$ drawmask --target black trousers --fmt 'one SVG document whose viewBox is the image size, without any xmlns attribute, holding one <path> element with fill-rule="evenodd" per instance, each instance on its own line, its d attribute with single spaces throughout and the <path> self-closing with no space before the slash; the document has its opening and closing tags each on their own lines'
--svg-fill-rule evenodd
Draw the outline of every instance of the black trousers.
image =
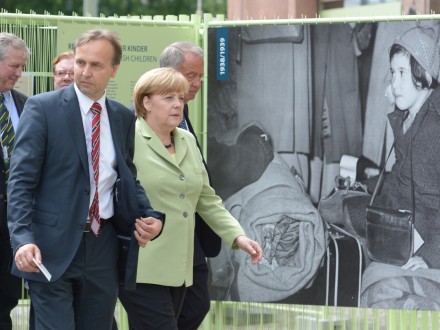
<svg viewBox="0 0 440 330">
<path fill-rule="evenodd" d="M 199 328 L 210 308 L 210 298 L 208 290 L 208 268 L 206 262 L 204 262 L 193 266 L 193 285 L 187 288 L 184 300 L 178 320 L 178 330 L 195 330 Z"/>
<path fill-rule="evenodd" d="M 35 313 L 35 330 L 90 330 L 109 330 L 112 326 L 114 311 L 117 298 L 118 284 L 117 264 L 118 244 L 116 234 L 112 225 L 106 225 L 97 238 L 92 232 L 84 234 L 80 245 L 72 262 L 64 274 L 54 282 L 48 283 L 29 281 L 29 289 Z"/>
<path fill-rule="evenodd" d="M 12 321 L 10 315 L 12 310 L 18 303 L 21 293 L 21 285 L 22 281 L 21 278 L 14 276 L 10 272 L 11 263 L 13 259 L 12 254 L 12 249 L 10 243 L 9 230 L 8 232 L 7 224 L 6 205 L 3 200 L 0 200 L 1 205 L 0 208 L 0 217 L 1 215 L 0 224 L 0 329 L 5 330 L 12 330 Z"/>
<path fill-rule="evenodd" d="M 177 319 L 183 300 L 187 288 L 183 286 L 177 287 L 171 287 L 159 285 L 138 283 L 136 286 L 136 290 L 132 291 L 126 290 L 120 286 L 119 291 L 119 298 L 127 313 L 130 327 L 130 330 L 165 330 L 177 330 Z"/>
</svg>

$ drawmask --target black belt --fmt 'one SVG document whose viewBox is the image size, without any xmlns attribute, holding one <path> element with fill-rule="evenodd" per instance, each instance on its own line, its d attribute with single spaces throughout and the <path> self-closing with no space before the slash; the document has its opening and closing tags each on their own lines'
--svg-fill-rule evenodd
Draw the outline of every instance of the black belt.
<svg viewBox="0 0 440 330">
<path fill-rule="evenodd" d="M 92 232 L 91 227 L 91 220 L 88 219 L 85 224 L 84 231 L 82 232 L 87 233 Z M 110 219 L 106 219 L 100 218 L 100 232 L 104 226 L 108 223 L 110 223 Z"/>
</svg>

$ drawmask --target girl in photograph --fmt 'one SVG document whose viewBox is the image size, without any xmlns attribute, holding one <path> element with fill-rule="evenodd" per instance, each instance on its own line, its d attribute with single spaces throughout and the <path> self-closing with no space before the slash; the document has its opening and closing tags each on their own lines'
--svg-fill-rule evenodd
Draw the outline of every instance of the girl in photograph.
<svg viewBox="0 0 440 330">
<path fill-rule="evenodd" d="M 381 192 L 374 204 L 392 209 L 411 209 L 413 195 L 415 208 L 413 212 L 416 230 L 423 243 L 406 264 L 401 267 L 375 262 L 370 263 L 363 274 L 361 303 L 364 307 L 439 310 L 440 306 L 440 243 L 440 227 L 439 223 L 440 195 L 440 91 L 437 87 L 440 67 L 440 52 L 433 29 L 424 27 L 414 27 L 395 39 L 389 51 L 391 80 L 391 89 L 395 104 L 395 110 L 388 117 L 395 139 L 395 150 L 396 161 L 390 173 L 385 176 Z M 353 225 L 361 236 L 365 235 L 365 217 L 357 219 L 352 218 Z"/>
</svg>

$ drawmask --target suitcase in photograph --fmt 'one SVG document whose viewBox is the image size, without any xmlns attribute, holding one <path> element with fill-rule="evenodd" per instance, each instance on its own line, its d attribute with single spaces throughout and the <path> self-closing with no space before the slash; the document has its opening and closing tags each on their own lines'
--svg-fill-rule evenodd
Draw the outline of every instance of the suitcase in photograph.
<svg viewBox="0 0 440 330">
<path fill-rule="evenodd" d="M 343 306 L 348 307 L 358 307 L 360 302 L 360 292 L 362 271 L 365 267 L 363 262 L 361 244 L 358 239 L 339 227 L 330 224 L 326 224 L 329 238 L 328 241 L 327 251 L 323 258 L 321 267 L 318 270 L 312 284 L 306 288 L 302 289 L 293 295 L 276 303 L 281 303 L 311 305 Z"/>
<path fill-rule="evenodd" d="M 362 247 L 360 240 L 344 230 L 332 224 L 328 224 L 329 242 L 327 249 L 326 262 L 325 268 L 327 273 L 326 276 L 326 305 L 333 306 L 359 307 L 360 303 L 360 294 L 362 275 L 364 267 Z"/>
</svg>

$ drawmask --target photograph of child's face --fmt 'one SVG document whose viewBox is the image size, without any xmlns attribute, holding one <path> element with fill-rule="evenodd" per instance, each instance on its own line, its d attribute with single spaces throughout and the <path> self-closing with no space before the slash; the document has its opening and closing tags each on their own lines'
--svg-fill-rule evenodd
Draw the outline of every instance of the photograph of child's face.
<svg viewBox="0 0 440 330">
<path fill-rule="evenodd" d="M 419 105 L 419 101 L 422 96 L 422 90 L 415 85 L 412 77 L 409 56 L 402 53 L 396 53 L 391 60 L 390 68 L 392 79 L 392 90 L 396 105 L 401 110 L 412 110 L 414 107 Z"/>
</svg>

